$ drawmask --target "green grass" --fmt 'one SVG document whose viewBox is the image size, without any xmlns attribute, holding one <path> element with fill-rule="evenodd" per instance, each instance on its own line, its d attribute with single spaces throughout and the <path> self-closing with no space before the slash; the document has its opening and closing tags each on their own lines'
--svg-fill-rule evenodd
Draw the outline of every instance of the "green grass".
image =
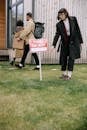
<svg viewBox="0 0 87 130">
<path fill-rule="evenodd" d="M 58 78 L 61 74 L 60 70 L 60 66 L 56 65 L 43 65 L 42 68 L 43 79 L 41 82 L 39 79 L 39 71 L 35 71 L 31 69 L 35 66 L 29 65 L 28 65 L 23 69 L 16 69 L 15 67 L 11 67 L 8 62 L 0 62 L 0 130 L 87 130 L 87 65 L 75 65 L 73 76 L 71 81 L 64 81 Z"/>
</svg>

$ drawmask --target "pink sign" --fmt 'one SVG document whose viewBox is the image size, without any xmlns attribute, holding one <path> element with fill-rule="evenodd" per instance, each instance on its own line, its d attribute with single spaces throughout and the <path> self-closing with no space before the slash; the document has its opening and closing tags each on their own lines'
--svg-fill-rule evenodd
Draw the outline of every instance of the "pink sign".
<svg viewBox="0 0 87 130">
<path fill-rule="evenodd" d="M 38 52 L 47 51 L 47 47 L 48 43 L 47 39 L 30 39 L 29 41 L 30 51 L 33 52 Z"/>
</svg>

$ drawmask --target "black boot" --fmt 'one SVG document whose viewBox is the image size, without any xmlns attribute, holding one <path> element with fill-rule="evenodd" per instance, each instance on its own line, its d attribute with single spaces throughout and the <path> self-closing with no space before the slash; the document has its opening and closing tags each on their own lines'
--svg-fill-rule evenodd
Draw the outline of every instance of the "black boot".
<svg viewBox="0 0 87 130">
<path fill-rule="evenodd" d="M 12 65 L 13 66 L 15 62 L 15 57 L 10 63 L 10 65 Z"/>
</svg>

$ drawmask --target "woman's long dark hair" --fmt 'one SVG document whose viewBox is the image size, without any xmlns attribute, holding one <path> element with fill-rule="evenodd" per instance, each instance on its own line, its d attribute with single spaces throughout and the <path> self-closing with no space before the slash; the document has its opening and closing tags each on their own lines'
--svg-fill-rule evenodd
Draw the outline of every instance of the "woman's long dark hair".
<svg viewBox="0 0 87 130">
<path fill-rule="evenodd" d="M 58 12 L 57 20 L 58 19 L 59 20 L 60 19 L 59 16 L 61 13 L 64 13 L 67 19 L 68 16 L 69 18 L 69 13 L 68 12 L 65 8 L 61 8 Z"/>
</svg>

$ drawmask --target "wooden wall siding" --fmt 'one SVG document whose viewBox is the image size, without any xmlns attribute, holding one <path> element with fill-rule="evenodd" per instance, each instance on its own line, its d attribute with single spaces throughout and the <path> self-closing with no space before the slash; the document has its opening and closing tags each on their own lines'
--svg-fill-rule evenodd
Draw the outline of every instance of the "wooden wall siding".
<svg viewBox="0 0 87 130">
<path fill-rule="evenodd" d="M 5 0 L 0 0 L 0 49 L 5 49 L 5 31 L 6 33 L 5 28 Z"/>
<path fill-rule="evenodd" d="M 51 53 L 50 46 L 52 45 L 53 37 L 55 33 L 55 25 L 57 21 L 56 19 L 57 15 L 57 8 L 59 8 L 59 4 L 58 0 L 35 0 L 35 21 L 40 21 L 45 23 L 45 30 L 44 37 L 48 39 L 49 47 L 47 52 L 43 53 L 42 54 L 42 62 L 45 63 L 54 63 L 54 62 L 58 63 L 58 54 L 56 54 L 56 51 L 52 52 Z"/>
<path fill-rule="evenodd" d="M 79 24 L 83 37 L 84 42 L 81 56 L 81 59 L 77 60 L 76 62 L 80 63 L 85 62 L 87 62 L 87 15 L 86 11 L 87 7 L 87 1 L 85 0 L 35 0 L 35 21 L 37 21 L 44 22 L 45 24 L 45 30 L 44 37 L 48 39 L 49 44 L 49 48 L 47 52 L 43 53 L 42 53 L 41 57 L 42 55 L 42 63 L 53 63 L 55 64 L 59 62 L 59 53 L 56 52 L 56 50 L 52 52 L 50 49 L 50 48 L 52 44 L 53 39 L 55 32 L 56 28 L 55 28 L 57 20 L 56 17 L 57 17 L 57 13 L 60 8 L 66 8 L 69 12 L 70 15 L 73 15 L 77 17 Z"/>
</svg>

